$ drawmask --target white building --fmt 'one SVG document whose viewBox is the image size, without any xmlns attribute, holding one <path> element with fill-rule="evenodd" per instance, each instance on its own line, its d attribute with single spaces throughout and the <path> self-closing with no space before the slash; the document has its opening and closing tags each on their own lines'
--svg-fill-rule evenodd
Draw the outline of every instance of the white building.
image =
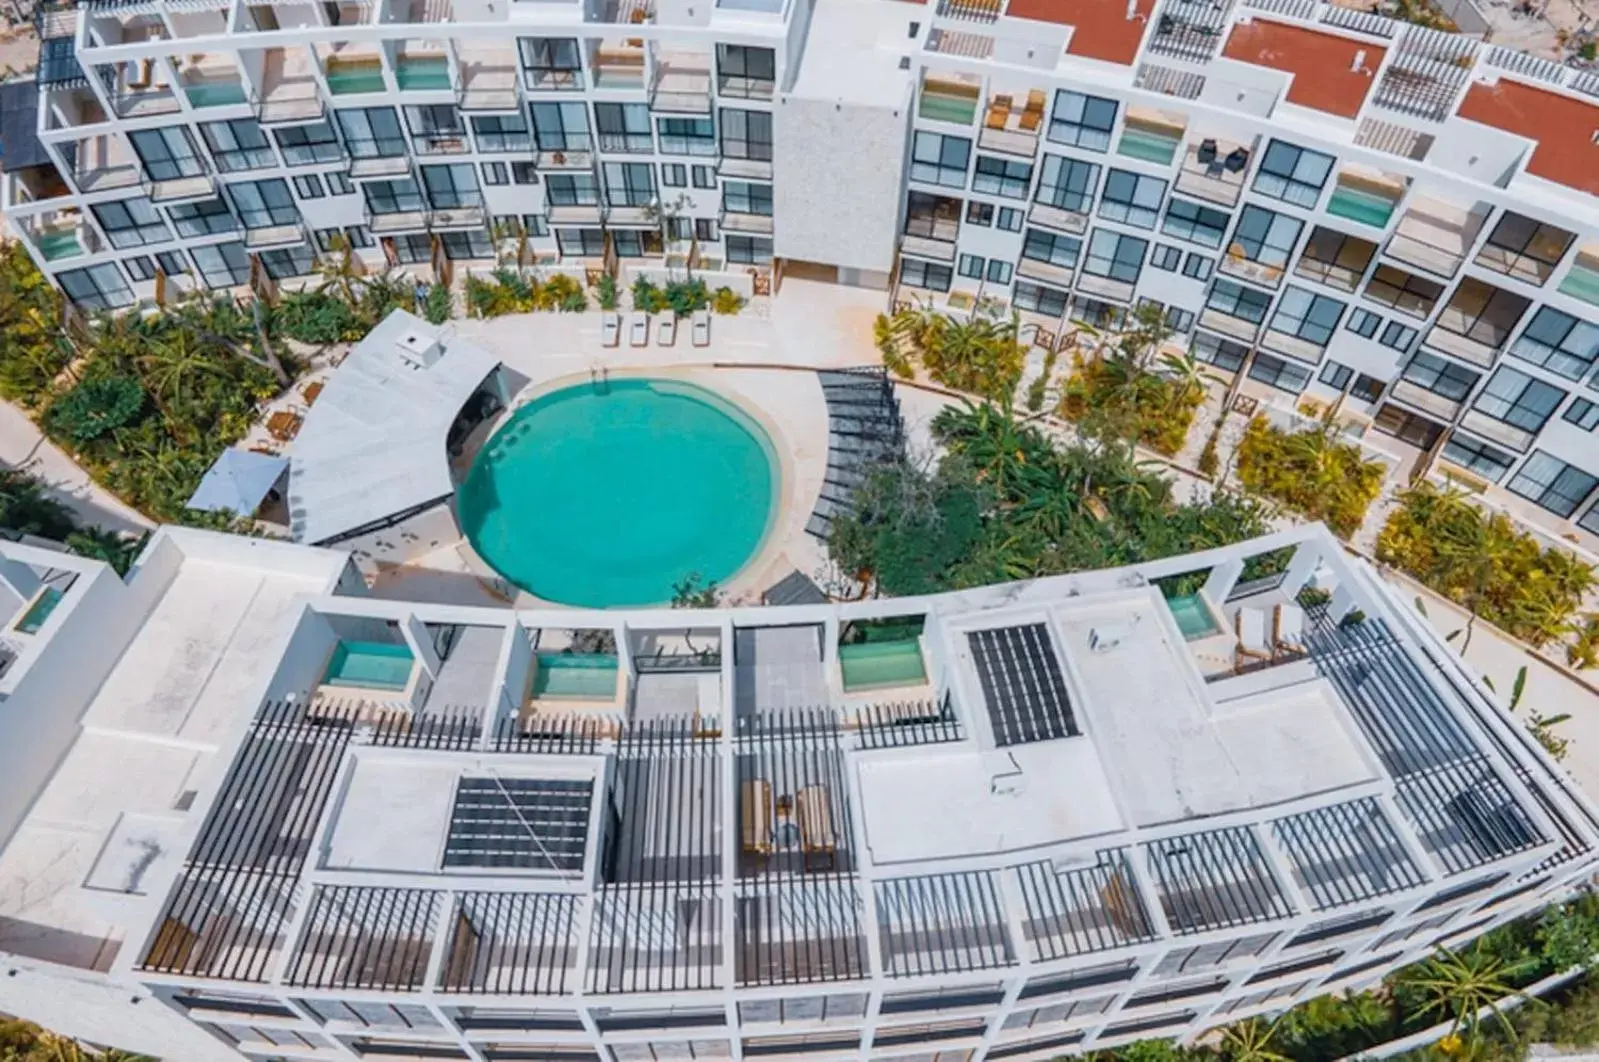
<svg viewBox="0 0 1599 1062">
<path fill-rule="evenodd" d="M 126 584 L 92 564 L 0 544 L 0 577 L 18 596 L 6 706 L 46 690 L 56 726 L 26 746 L 55 771 L 6 776 L 7 841 L 0 851 L 0 1007 L 74 1034 L 176 1059 L 813 1059 L 1042 1058 L 1154 1036 L 1191 1038 L 1207 1027 L 1377 979 L 1393 968 L 1549 902 L 1592 871 L 1599 831 L 1592 804 L 1414 614 L 1318 526 L 1189 557 L 926 598 L 731 610 L 521 611 L 369 600 L 342 553 L 189 531 L 162 530 Z M 24 568 L 62 589 L 46 620 L 37 619 Z M 71 678 L 42 672 L 63 647 L 79 662 Z"/>
</svg>

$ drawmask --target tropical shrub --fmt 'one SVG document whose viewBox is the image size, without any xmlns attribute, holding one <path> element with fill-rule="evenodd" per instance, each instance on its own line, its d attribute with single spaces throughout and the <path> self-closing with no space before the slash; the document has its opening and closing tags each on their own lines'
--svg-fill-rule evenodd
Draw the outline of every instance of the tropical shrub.
<svg viewBox="0 0 1599 1062">
<path fill-rule="evenodd" d="M 540 288 L 537 297 L 538 308 L 557 310 L 561 312 L 581 312 L 587 308 L 587 298 L 584 292 L 582 283 L 573 276 L 558 273 L 550 277 Z"/>
<path fill-rule="evenodd" d="M 1424 482 L 1404 492 L 1377 540 L 1377 558 L 1402 570 L 1467 610 L 1470 615 L 1462 650 L 1469 644 L 1472 626 L 1479 616 L 1537 647 L 1565 638 L 1576 630 L 1582 601 L 1595 582 L 1594 570 L 1557 545 L 1545 549 L 1531 536 L 1517 530 L 1505 513 L 1485 513 L 1462 491 Z"/>
<path fill-rule="evenodd" d="M 1580 670 L 1599 666 L 1599 615 L 1591 613 L 1585 615 L 1572 643 L 1567 646 L 1567 665 Z"/>
<path fill-rule="evenodd" d="M 601 275 L 596 286 L 596 296 L 601 309 L 607 311 L 613 311 L 617 309 L 619 301 L 619 296 L 616 278 L 608 272 Z"/>
<path fill-rule="evenodd" d="M 747 300 L 729 287 L 723 286 L 717 288 L 710 303 L 713 312 L 719 315 L 730 315 L 737 314 L 744 306 Z"/>
<path fill-rule="evenodd" d="M 661 312 L 668 308 L 665 293 L 656 285 L 645 277 L 641 276 L 636 278 L 631 288 L 631 297 L 633 309 L 652 314 Z"/>
<path fill-rule="evenodd" d="M 1015 391 L 1024 366 L 1026 350 L 1018 340 L 1018 320 L 1014 317 L 1002 319 L 980 311 L 963 320 L 925 307 L 899 310 L 893 316 L 879 315 L 874 326 L 874 337 L 885 364 L 894 374 L 909 378 L 918 364 L 938 383 L 994 401 L 1008 401 Z"/>
<path fill-rule="evenodd" d="M 79 444 L 88 443 L 135 420 L 145 404 L 145 395 L 137 379 L 120 375 L 110 375 L 83 381 L 51 405 L 45 416 L 46 424 L 53 433 Z"/>
<path fill-rule="evenodd" d="M 0 244 L 0 337 L 0 397 L 30 406 L 41 405 L 48 397 L 53 382 L 73 360 L 73 351 L 62 330 L 61 297 L 39 271 L 19 241 Z"/>
<path fill-rule="evenodd" d="M 668 283 L 664 290 L 664 296 L 667 307 L 679 318 L 689 316 L 708 305 L 712 297 L 704 280 L 700 278 L 694 278 L 686 281 Z"/>
<path fill-rule="evenodd" d="M 272 329 L 283 336 L 308 345 L 322 345 L 358 341 L 368 329 L 351 304 L 325 290 L 308 289 L 285 294 L 272 309 L 270 315 Z"/>
<path fill-rule="evenodd" d="M 544 281 L 512 267 L 496 267 L 486 278 L 468 274 L 464 286 L 464 298 L 469 315 L 486 318 L 509 314 L 543 311 L 580 312 L 587 308 L 587 299 L 580 281 L 567 274 L 556 274 Z"/>
<path fill-rule="evenodd" d="M 436 325 L 445 323 L 452 316 L 453 302 L 451 291 L 447 285 L 436 283 L 428 288 L 423 304 L 423 316 L 429 322 Z"/>
<path fill-rule="evenodd" d="M 1263 415 L 1250 422 L 1237 452 L 1237 475 L 1245 488 L 1278 501 L 1311 519 L 1324 521 L 1337 534 L 1347 539 L 1360 528 L 1368 509 L 1380 491 L 1387 471 L 1382 462 L 1364 459 L 1358 446 L 1337 440 L 1336 425 L 1327 418 L 1314 430 L 1287 432 L 1272 425 Z"/>
<path fill-rule="evenodd" d="M 47 493 L 39 480 L 16 468 L 0 468 L 0 527 L 14 532 L 62 541 L 76 529 L 76 520 L 71 510 Z"/>
<path fill-rule="evenodd" d="M 1161 352 L 1160 346 L 1170 331 L 1159 306 L 1140 306 L 1125 329 L 1106 337 L 1090 332 L 1088 351 L 1075 354 L 1072 373 L 1063 389 L 1059 414 L 1077 424 L 1083 432 L 1102 441 L 1123 444 L 1142 444 L 1170 457 L 1183 446 L 1197 410 L 1206 393 L 1205 379 L 1196 359 Z"/>
</svg>

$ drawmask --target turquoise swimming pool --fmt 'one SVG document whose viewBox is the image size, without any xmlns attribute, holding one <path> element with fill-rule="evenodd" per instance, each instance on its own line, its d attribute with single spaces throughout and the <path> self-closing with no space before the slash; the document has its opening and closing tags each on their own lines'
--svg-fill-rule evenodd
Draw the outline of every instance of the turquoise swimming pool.
<svg viewBox="0 0 1599 1062">
<path fill-rule="evenodd" d="M 662 379 L 621 379 L 598 385 L 582 384 L 539 397 L 518 409 L 486 443 L 456 495 L 462 529 L 480 556 L 511 582 L 545 600 L 570 605 L 605 607 L 661 604 L 672 599 L 674 585 L 697 572 L 703 581 L 723 583 L 742 569 L 760 548 L 775 510 L 779 477 L 775 453 L 763 430 L 734 406 L 699 386 Z"/>
<path fill-rule="evenodd" d="M 409 681 L 414 658 L 408 646 L 388 643 L 341 640 L 336 646 L 323 681 L 325 685 L 397 690 L 404 690 Z"/>
<path fill-rule="evenodd" d="M 1168 598 L 1166 602 L 1175 619 L 1180 630 L 1186 640 L 1193 640 L 1221 632 L 1214 614 L 1200 593 L 1194 594 Z"/>
</svg>

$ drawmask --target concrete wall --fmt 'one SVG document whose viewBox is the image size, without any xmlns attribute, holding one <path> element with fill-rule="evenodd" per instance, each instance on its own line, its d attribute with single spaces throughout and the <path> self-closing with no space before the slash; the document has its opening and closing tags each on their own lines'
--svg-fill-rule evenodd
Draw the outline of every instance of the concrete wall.
<svg viewBox="0 0 1599 1062">
<path fill-rule="evenodd" d="M 338 549 L 348 549 L 363 572 L 373 575 L 381 565 L 400 565 L 457 540 L 461 535 L 456 522 L 452 503 L 443 502 L 393 526 L 338 542 Z"/>
<path fill-rule="evenodd" d="M 786 96 L 779 101 L 774 114 L 774 157 L 782 179 L 774 183 L 774 255 L 862 270 L 888 272 L 892 267 L 901 207 L 898 176 L 904 169 L 909 120 L 904 107 L 878 106 Z"/>
</svg>

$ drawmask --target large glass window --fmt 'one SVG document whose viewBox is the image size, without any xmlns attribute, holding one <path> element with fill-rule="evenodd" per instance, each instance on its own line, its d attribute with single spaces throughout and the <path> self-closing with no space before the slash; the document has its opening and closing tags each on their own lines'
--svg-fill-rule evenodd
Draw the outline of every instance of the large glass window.
<svg viewBox="0 0 1599 1062">
<path fill-rule="evenodd" d="M 129 139 L 149 178 L 155 181 L 165 181 L 200 176 L 206 172 L 204 165 L 187 130 L 181 126 L 136 131 L 129 134 Z"/>
<path fill-rule="evenodd" d="M 1509 352 L 1518 358 L 1540 365 L 1557 374 L 1572 380 L 1580 379 L 1599 358 L 1599 327 L 1551 307 L 1540 307 Z"/>
<path fill-rule="evenodd" d="M 772 161 L 772 118 L 771 113 L 730 108 L 721 108 L 720 113 L 722 155 L 728 158 L 767 162 Z"/>
<path fill-rule="evenodd" d="M 1537 434 L 1567 395 L 1561 390 L 1509 367 L 1502 366 L 1494 373 L 1474 403 L 1474 409 L 1488 416 L 1512 425 L 1529 433 Z"/>
<path fill-rule="evenodd" d="M 1495 350 L 1505 342 L 1531 303 L 1525 297 L 1497 288 L 1469 276 L 1463 279 L 1456 291 L 1440 313 L 1437 321 L 1438 327 Z"/>
<path fill-rule="evenodd" d="M 1296 274 L 1346 292 L 1355 291 L 1376 250 L 1376 245 L 1338 231 L 1318 226 L 1314 228 L 1295 267 Z"/>
<path fill-rule="evenodd" d="M 521 114 L 476 116 L 472 118 L 473 135 L 479 151 L 485 153 L 522 153 L 531 150 L 531 140 L 528 122 Z"/>
<path fill-rule="evenodd" d="M 599 201 L 598 183 L 592 174 L 584 173 L 575 174 L 548 174 L 545 180 L 546 195 L 549 203 L 556 206 L 586 206 L 597 205 Z"/>
<path fill-rule="evenodd" d="M 654 167 L 647 163 L 604 163 L 603 170 L 607 199 L 611 206 L 641 207 L 649 205 L 655 198 Z"/>
<path fill-rule="evenodd" d="M 1319 347 L 1325 347 L 1330 341 L 1345 308 L 1343 303 L 1329 297 L 1314 294 L 1304 289 L 1291 286 L 1286 289 L 1271 320 L 1269 330 L 1287 334 Z"/>
<path fill-rule="evenodd" d="M 344 157 L 344 150 L 331 124 L 323 121 L 305 125 L 275 130 L 274 134 L 286 165 L 291 166 L 338 161 Z"/>
<path fill-rule="evenodd" d="M 775 51 L 770 48 L 737 45 L 719 44 L 717 48 L 718 90 L 722 97 L 771 98 L 775 81 Z"/>
<path fill-rule="evenodd" d="M 915 287 L 944 292 L 949 291 L 953 277 L 952 269 L 949 265 L 902 257 L 900 267 L 900 278 L 902 283 Z"/>
<path fill-rule="evenodd" d="M 309 275 L 315 268 L 315 256 L 308 244 L 301 244 L 290 247 L 267 250 L 260 254 L 262 266 L 273 279 L 280 280 Z"/>
<path fill-rule="evenodd" d="M 646 153 L 653 150 L 649 110 L 646 104 L 599 102 L 594 104 L 595 126 L 601 151 Z"/>
<path fill-rule="evenodd" d="M 1017 199 L 1026 199 L 1032 176 L 1032 164 L 1018 160 L 1007 160 L 992 156 L 978 155 L 972 185 L 973 191 Z"/>
<path fill-rule="evenodd" d="M 387 107 L 339 110 L 336 115 L 347 150 L 352 157 L 357 159 L 405 156 L 409 154 L 407 140 L 395 109 Z"/>
<path fill-rule="evenodd" d="M 657 130 L 661 154 L 699 156 L 713 156 L 717 154 L 717 143 L 714 124 L 711 118 L 664 117 L 657 119 Z"/>
<path fill-rule="evenodd" d="M 272 167 L 276 164 L 276 157 L 267 138 L 254 119 L 238 119 L 229 121 L 202 123 L 199 128 L 219 172 L 225 173 Z"/>
<path fill-rule="evenodd" d="M 726 212 L 767 216 L 773 215 L 773 188 L 771 184 L 729 180 L 723 184 L 723 205 Z"/>
<path fill-rule="evenodd" d="M 769 264 L 772 260 L 772 242 L 770 238 L 739 235 L 740 234 L 726 234 L 725 243 L 729 262 L 743 264 Z"/>
<path fill-rule="evenodd" d="M 1539 285 L 1546 281 L 1575 238 L 1572 232 L 1508 211 L 1501 216 L 1475 261 L 1480 266 Z"/>
<path fill-rule="evenodd" d="M 1168 205 L 1161 227 L 1162 232 L 1175 237 L 1188 240 L 1212 248 L 1221 247 L 1231 216 L 1226 212 L 1174 197 Z"/>
<path fill-rule="evenodd" d="M 406 120 L 413 137 L 413 142 L 417 151 L 426 154 L 445 154 L 466 152 L 468 148 L 465 124 L 456 108 L 448 103 L 427 105 L 415 105 L 406 107 Z"/>
<path fill-rule="evenodd" d="M 1102 229 L 1097 229 L 1092 233 L 1083 267 L 1085 273 L 1129 284 L 1136 284 L 1148 245 L 1147 240 Z"/>
<path fill-rule="evenodd" d="M 965 187 L 966 174 L 971 152 L 971 143 L 969 139 L 922 131 L 918 131 L 914 138 L 910 176 L 915 180 L 952 187 Z"/>
<path fill-rule="evenodd" d="M 1249 352 L 1249 347 L 1206 332 L 1197 332 L 1191 346 L 1191 351 L 1198 360 L 1213 365 L 1228 372 L 1236 372 L 1242 365 Z"/>
<path fill-rule="evenodd" d="M 556 229 L 555 233 L 559 251 L 564 256 L 596 257 L 605 254 L 604 233 L 598 229 Z"/>
<path fill-rule="evenodd" d="M 1291 393 L 1301 393 L 1310 381 L 1310 371 L 1302 365 L 1261 352 L 1257 352 L 1247 372 L 1248 378 Z"/>
<path fill-rule="evenodd" d="M 441 233 L 441 241 L 445 257 L 453 261 L 490 260 L 496 258 L 493 240 L 485 230 L 462 231 Z"/>
<path fill-rule="evenodd" d="M 1235 228 L 1224 259 L 1224 269 L 1241 261 L 1254 263 L 1265 270 L 1249 270 L 1249 276 L 1274 284 L 1279 282 L 1304 224 L 1295 218 L 1251 205 L 1245 207 Z"/>
<path fill-rule="evenodd" d="M 580 89 L 584 86 L 579 41 L 571 38 L 522 38 L 518 41 L 526 86 L 530 88 L 545 90 L 563 90 Z"/>
<path fill-rule="evenodd" d="M 247 230 L 294 224 L 300 220 L 295 201 L 286 182 L 280 178 L 260 181 L 235 183 L 227 187 L 227 194 L 239 219 Z"/>
<path fill-rule="evenodd" d="M 426 165 L 421 167 L 421 174 L 428 200 L 433 208 L 442 210 L 478 206 L 482 205 L 483 200 L 477 179 L 475 167 L 469 163 L 445 165 Z"/>
<path fill-rule="evenodd" d="M 1159 209 L 1165 194 L 1166 182 L 1157 178 L 1112 168 L 1108 173 L 1099 208 L 1099 216 L 1145 229 L 1153 229 L 1159 215 Z"/>
<path fill-rule="evenodd" d="M 1018 281 L 1013 292 L 1013 305 L 1018 309 L 1052 317 L 1061 317 L 1065 315 L 1068 298 L 1067 293 L 1053 288 L 1025 281 Z"/>
<path fill-rule="evenodd" d="M 908 193 L 904 232 L 908 235 L 948 242 L 954 242 L 958 233 L 961 200 L 953 198 L 914 191 Z"/>
<path fill-rule="evenodd" d="M 241 243 L 235 242 L 192 248 L 190 253 L 201 279 L 210 289 L 221 289 L 240 286 L 248 282 L 250 273 L 249 257 Z"/>
<path fill-rule="evenodd" d="M 1094 197 L 1100 166 L 1051 154 L 1045 154 L 1040 180 L 1035 196 L 1037 202 L 1075 213 L 1086 213 Z"/>
<path fill-rule="evenodd" d="M 228 206 L 221 198 L 177 205 L 165 209 L 181 237 L 195 237 L 233 231 L 238 228 L 238 223 Z"/>
<path fill-rule="evenodd" d="M 121 249 L 168 241 L 173 238 L 171 231 L 148 199 L 138 197 L 92 206 L 92 211 L 101 228 L 114 248 Z"/>
<path fill-rule="evenodd" d="M 1021 257 L 1065 268 L 1075 268 L 1083 245 L 1081 240 L 1036 229 L 1027 228 Z"/>
<path fill-rule="evenodd" d="M 1456 431 L 1445 445 L 1442 455 L 1445 459 L 1467 470 L 1484 477 L 1495 483 L 1499 483 L 1514 462 L 1514 457 L 1488 444 L 1463 435 Z"/>
<path fill-rule="evenodd" d="M 1273 139 L 1269 144 L 1261 162 L 1253 187 L 1255 192 L 1306 208 L 1314 208 L 1333 166 L 1334 157 Z"/>
<path fill-rule="evenodd" d="M 132 291 L 122 274 L 113 263 L 103 263 L 95 266 L 61 272 L 56 278 L 62 289 L 76 306 L 88 310 L 115 309 L 130 305 L 135 300 Z"/>
<path fill-rule="evenodd" d="M 1599 481 L 1595 477 L 1540 450 L 1535 450 L 1508 484 L 1508 490 L 1561 517 L 1568 517 L 1577 509 Z"/>
<path fill-rule="evenodd" d="M 1364 291 L 1365 298 L 1419 318 L 1429 315 L 1443 291 L 1442 285 L 1388 265 L 1378 265 Z"/>
<path fill-rule="evenodd" d="M 536 145 L 539 151 L 552 152 L 585 151 L 589 148 L 589 130 L 586 106 L 580 103 L 532 103 L 529 107 Z"/>
<path fill-rule="evenodd" d="M 426 209 L 421 189 L 413 179 L 389 181 L 376 181 L 364 183 L 363 189 L 368 209 L 373 215 L 384 215 L 420 212 Z"/>
<path fill-rule="evenodd" d="M 1263 321 L 1271 301 L 1271 295 L 1225 279 L 1216 279 L 1207 297 L 1206 307 L 1226 315 L 1241 319 L 1257 325 Z"/>
<path fill-rule="evenodd" d="M 1422 350 L 1417 352 L 1402 372 L 1402 378 L 1428 391 L 1454 402 L 1463 401 L 1480 378 L 1479 374 Z"/>
<path fill-rule="evenodd" d="M 1056 94 L 1047 133 L 1048 140 L 1101 152 L 1108 151 L 1117 113 L 1117 104 L 1113 100 L 1060 89 Z"/>
</svg>

